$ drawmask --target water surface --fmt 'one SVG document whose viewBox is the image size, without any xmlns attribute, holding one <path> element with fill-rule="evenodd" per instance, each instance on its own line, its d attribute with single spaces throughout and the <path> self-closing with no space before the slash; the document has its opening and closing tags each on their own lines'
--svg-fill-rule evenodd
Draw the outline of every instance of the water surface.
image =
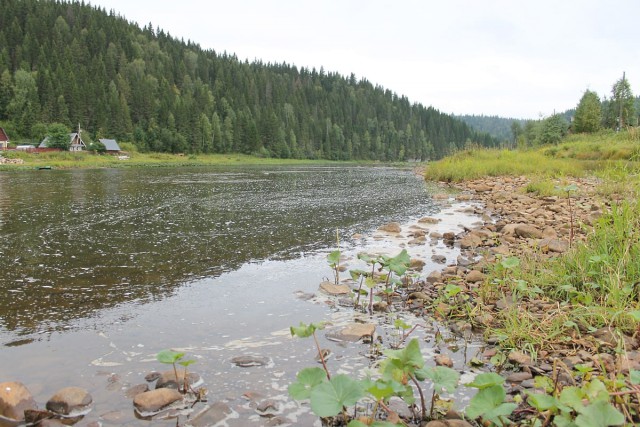
<svg viewBox="0 0 640 427">
<path fill-rule="evenodd" d="M 396 242 L 373 238 L 350 242 L 353 233 L 371 234 L 380 225 L 392 220 L 407 224 L 426 214 L 441 216 L 440 230 L 457 231 L 459 217 L 434 205 L 423 179 L 409 170 L 381 167 L 303 167 L 230 167 L 220 168 L 44 171 L 0 174 L 0 279 L 0 381 L 17 380 L 26 384 L 41 406 L 60 387 L 71 385 L 87 388 L 94 397 L 94 410 L 84 422 L 99 421 L 104 425 L 146 425 L 150 422 L 136 419 L 125 390 L 144 381 L 145 373 L 166 368 L 156 362 L 155 353 L 167 348 L 181 349 L 198 362 L 191 367 L 204 378 L 211 402 L 224 400 L 239 414 L 238 425 L 264 425 L 241 394 L 256 391 L 281 402 L 283 416 L 294 425 L 312 425 L 318 419 L 287 397 L 287 387 L 301 368 L 315 365 L 312 342 L 289 337 L 289 325 L 328 320 L 335 326 L 352 321 L 353 311 L 330 305 L 323 299 L 301 300 L 298 295 L 316 292 L 322 277 L 332 276 L 324 256 L 336 246 L 336 228 L 341 238 L 340 247 L 353 264 L 357 250 L 397 250 Z M 356 374 L 370 365 L 368 345 L 331 343 L 320 335 L 321 345 L 333 351 L 330 370 Z M 411 255 L 427 261 L 424 273 L 439 266 L 429 261 L 435 250 L 453 262 L 457 253 L 441 243 L 410 248 Z M 247 354 L 270 358 L 269 367 L 241 369 L 229 362 L 232 357 Z M 425 356 L 436 350 L 425 346 Z M 173 419 L 163 425 L 177 425 Z M 425 319 L 406 319 L 414 323 Z"/>
</svg>

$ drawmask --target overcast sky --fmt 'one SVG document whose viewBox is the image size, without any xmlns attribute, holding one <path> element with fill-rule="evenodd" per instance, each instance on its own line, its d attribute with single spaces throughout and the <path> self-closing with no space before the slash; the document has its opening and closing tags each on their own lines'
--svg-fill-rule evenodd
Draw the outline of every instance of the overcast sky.
<svg viewBox="0 0 640 427">
<path fill-rule="evenodd" d="M 190 39 L 206 49 L 237 54 L 240 59 L 260 60 L 334 71 L 346 76 L 352 73 L 425 105 L 430 105 L 445 113 L 498 115 L 505 117 L 534 119 L 575 107 L 586 89 L 594 90 L 601 97 L 610 95 L 612 86 L 625 72 L 635 96 L 640 93 L 640 0 L 511 0 L 507 1 L 451 0 L 352 0 L 228 0 L 222 1 L 170 0 L 90 0 L 91 4 L 111 10 L 142 26 L 151 23 L 178 38 Z"/>
</svg>

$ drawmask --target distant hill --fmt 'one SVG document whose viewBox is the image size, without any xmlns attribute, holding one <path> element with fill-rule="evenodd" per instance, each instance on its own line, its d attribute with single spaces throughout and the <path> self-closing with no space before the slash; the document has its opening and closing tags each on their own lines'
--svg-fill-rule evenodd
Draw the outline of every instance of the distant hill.
<svg viewBox="0 0 640 427">
<path fill-rule="evenodd" d="M 95 139 L 104 137 L 133 142 L 142 151 L 242 153 L 289 158 L 359 159 L 394 160 L 438 158 L 471 142 L 486 146 L 497 145 L 495 138 L 472 129 L 464 122 L 433 108 L 410 102 L 408 98 L 363 79 L 285 64 L 241 61 L 233 54 L 204 50 L 196 43 L 177 39 L 150 24 L 141 28 L 113 12 L 76 2 L 25 0 L 3 0 L 0 4 L 0 124 L 11 134 L 12 140 L 27 139 L 38 142 L 46 133 L 47 123 L 61 122 L 71 130 L 79 125 Z"/>
<path fill-rule="evenodd" d="M 513 141 L 513 135 L 511 126 L 513 122 L 518 122 L 523 128 L 527 120 L 521 119 L 505 118 L 497 116 L 471 115 L 459 115 L 455 117 L 461 120 L 474 129 L 479 132 L 487 133 L 500 142 L 509 141 Z"/>
</svg>

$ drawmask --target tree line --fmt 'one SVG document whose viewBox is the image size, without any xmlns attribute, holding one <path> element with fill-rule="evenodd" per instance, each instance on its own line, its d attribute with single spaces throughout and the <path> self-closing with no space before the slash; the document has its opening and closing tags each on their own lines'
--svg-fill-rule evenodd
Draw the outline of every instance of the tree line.
<svg viewBox="0 0 640 427">
<path fill-rule="evenodd" d="M 438 110 L 415 103 L 365 79 L 291 65 L 242 61 L 232 54 L 203 50 L 197 43 L 177 39 L 150 23 L 142 28 L 111 11 L 78 2 L 26 0 L 3 0 L 0 4 L 0 124 L 12 134 L 12 139 L 39 141 L 46 135 L 51 124 L 60 123 L 73 130 L 79 125 L 95 139 L 106 137 L 132 142 L 142 151 L 205 153 L 243 153 L 284 158 L 369 159 L 388 161 L 442 157 L 471 143 L 487 146 L 496 146 L 497 140 Z"/>
<path fill-rule="evenodd" d="M 621 79 L 617 80 L 612 86 L 610 98 L 605 96 L 601 99 L 594 91 L 586 90 L 575 108 L 537 120 L 528 120 L 479 115 L 462 115 L 457 117 L 478 131 L 487 133 L 500 141 L 500 145 L 504 147 L 529 147 L 546 144 L 553 144 L 559 142 L 567 133 L 591 133 L 606 129 L 618 130 L 630 126 L 638 126 L 638 114 L 640 114 L 640 97 L 634 97 L 628 80 L 624 74 Z"/>
</svg>

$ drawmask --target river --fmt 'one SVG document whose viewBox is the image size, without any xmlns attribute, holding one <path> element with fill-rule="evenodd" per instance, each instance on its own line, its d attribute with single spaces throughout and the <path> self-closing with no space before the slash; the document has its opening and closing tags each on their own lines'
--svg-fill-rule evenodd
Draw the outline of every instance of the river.
<svg viewBox="0 0 640 427">
<path fill-rule="evenodd" d="M 146 372 L 164 369 L 155 359 L 155 353 L 167 348 L 181 349 L 197 362 L 189 368 L 203 376 L 211 401 L 239 402 L 243 392 L 256 391 L 269 395 L 277 392 L 293 421 L 296 404 L 286 399 L 286 388 L 300 368 L 314 364 L 312 343 L 289 338 L 288 326 L 329 318 L 338 323 L 345 315 L 321 301 L 304 301 L 299 295 L 317 292 L 318 282 L 332 274 L 325 260 L 326 253 L 338 244 L 345 254 L 364 244 L 350 240 L 355 233 L 371 234 L 379 225 L 393 220 L 406 224 L 422 216 L 443 214 L 429 195 L 434 191 L 410 170 L 386 167 L 329 167 L 319 166 L 239 167 L 159 168 L 32 171 L 0 174 L 0 357 L 0 381 L 15 380 L 25 383 L 42 407 L 56 389 L 69 384 L 86 388 L 94 397 L 94 409 L 83 422 L 99 421 L 104 425 L 149 425 L 135 418 L 130 399 L 123 394 L 130 386 L 143 383 Z M 239 354 L 265 355 L 270 361 L 269 369 L 244 369 L 233 366 L 228 359 Z M 361 347 L 338 349 L 337 361 L 364 353 Z M 426 270 L 437 267 L 428 261 L 434 248 L 425 248 Z M 356 370 L 367 365 L 361 360 L 340 368 Z M 459 218 L 451 214 L 448 226 L 455 230 Z M 441 247 L 440 251 L 455 259 L 453 250 Z M 386 244 L 380 239 L 369 241 L 374 247 Z M 252 416 L 257 425 L 262 425 L 258 415 Z"/>
</svg>

